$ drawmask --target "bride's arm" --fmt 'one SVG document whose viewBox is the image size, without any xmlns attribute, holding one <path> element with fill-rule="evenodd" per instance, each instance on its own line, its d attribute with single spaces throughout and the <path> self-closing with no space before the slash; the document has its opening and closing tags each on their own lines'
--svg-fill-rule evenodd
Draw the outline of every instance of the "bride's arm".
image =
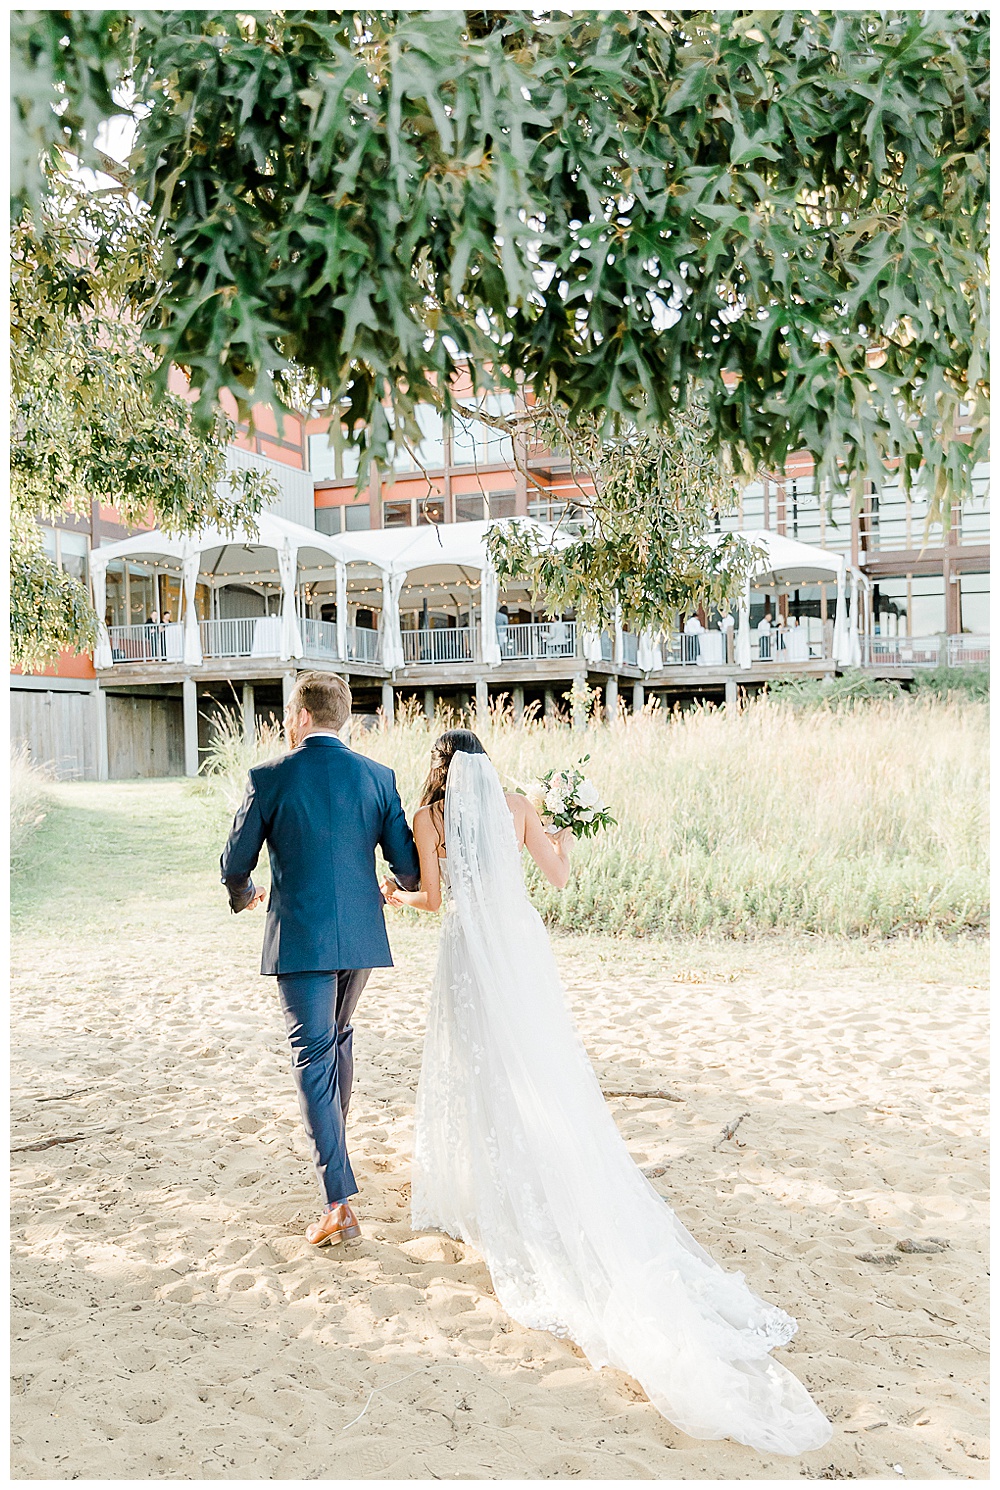
<svg viewBox="0 0 1000 1490">
<path fill-rule="evenodd" d="M 523 844 L 539 868 L 553 886 L 562 890 L 568 882 L 570 871 L 570 845 L 572 841 L 572 832 L 566 828 L 556 835 L 547 835 L 535 808 L 525 797 L 517 796 L 516 801 L 522 821 Z"/>
<path fill-rule="evenodd" d="M 405 905 L 424 911 L 435 912 L 441 907 L 440 867 L 438 860 L 438 836 L 429 810 L 421 807 L 414 816 L 413 833 L 419 859 L 421 889 L 416 891 L 395 890 L 387 897 L 390 904 Z"/>
</svg>

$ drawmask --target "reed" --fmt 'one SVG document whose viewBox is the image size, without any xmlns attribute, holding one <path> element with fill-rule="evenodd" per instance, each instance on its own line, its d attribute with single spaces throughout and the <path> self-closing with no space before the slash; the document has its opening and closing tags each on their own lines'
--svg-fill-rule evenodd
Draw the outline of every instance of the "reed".
<svg viewBox="0 0 1000 1490">
<path fill-rule="evenodd" d="M 10 749 L 10 832 L 9 851 L 11 867 L 15 869 L 22 863 L 27 846 L 34 833 L 46 817 L 49 798 L 47 788 L 48 778 L 43 770 L 33 763 L 25 746 Z"/>
<path fill-rule="evenodd" d="M 498 709 L 480 735 L 508 788 L 523 785 L 549 767 L 570 764 L 589 753 L 588 768 L 619 826 L 575 848 L 570 886 L 558 893 L 529 868 L 533 899 L 550 925 L 626 936 L 705 932 L 745 938 L 780 930 L 876 937 L 981 930 L 987 924 L 986 817 L 987 710 L 966 700 L 900 699 L 866 701 L 808 712 L 762 698 L 733 718 L 710 706 L 664 716 L 659 709 L 576 732 L 535 719 L 518 728 Z M 424 721 L 412 711 L 392 729 L 358 735 L 352 744 L 394 767 L 408 811 L 416 804 L 431 741 L 448 720 Z"/>
<path fill-rule="evenodd" d="M 974 699 L 905 697 L 838 701 L 837 707 L 806 709 L 779 698 L 754 700 L 736 718 L 710 706 L 667 715 L 657 708 L 578 731 L 534 716 L 515 726 L 508 707 L 494 706 L 480 736 L 509 790 L 526 784 L 550 767 L 568 765 L 589 754 L 588 769 L 619 825 L 574 849 L 574 872 L 567 890 L 556 892 L 529 866 L 528 877 L 534 901 L 549 924 L 569 930 L 628 936 L 699 934 L 749 938 L 781 930 L 878 938 L 980 932 L 988 922 L 986 822 L 987 707 Z M 418 801 L 431 743 L 444 728 L 475 722 L 447 712 L 428 722 L 417 707 L 404 707 L 392 728 L 354 729 L 351 746 L 393 767 L 408 814 Z M 228 810 L 238 803 L 249 764 L 281 752 L 278 731 L 260 731 L 252 746 L 244 741 L 235 718 L 214 749 L 210 775 L 201 790 L 223 793 Z"/>
</svg>

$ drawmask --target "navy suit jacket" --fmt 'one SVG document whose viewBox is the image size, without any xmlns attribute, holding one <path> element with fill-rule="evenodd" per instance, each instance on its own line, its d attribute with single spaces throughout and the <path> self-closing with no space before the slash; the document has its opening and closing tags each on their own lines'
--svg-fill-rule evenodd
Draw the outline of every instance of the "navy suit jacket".
<svg viewBox="0 0 1000 1490">
<path fill-rule="evenodd" d="M 266 919 L 261 969 L 263 975 L 392 966 L 374 857 L 378 845 L 398 881 L 405 890 L 419 887 L 419 862 L 412 835 L 405 818 L 392 770 L 350 749 L 332 736 L 308 736 L 295 751 L 251 769 L 246 793 L 221 858 L 221 870 L 234 912 L 246 908 L 255 893 L 251 877 L 265 840 L 269 848 L 272 884 Z"/>
</svg>

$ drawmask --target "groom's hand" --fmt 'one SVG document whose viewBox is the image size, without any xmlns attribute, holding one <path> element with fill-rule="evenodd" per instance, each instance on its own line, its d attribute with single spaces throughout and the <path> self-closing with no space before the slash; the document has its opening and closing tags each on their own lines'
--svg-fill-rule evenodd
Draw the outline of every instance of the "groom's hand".
<svg viewBox="0 0 1000 1490">
<path fill-rule="evenodd" d="M 392 878 L 386 877 L 380 884 L 380 890 L 386 904 L 398 907 L 401 903 L 397 898 L 399 887 L 396 881 Z"/>
<path fill-rule="evenodd" d="M 255 891 L 253 898 L 249 902 L 246 909 L 252 909 L 262 903 L 266 898 L 267 892 L 263 888 Z"/>
</svg>

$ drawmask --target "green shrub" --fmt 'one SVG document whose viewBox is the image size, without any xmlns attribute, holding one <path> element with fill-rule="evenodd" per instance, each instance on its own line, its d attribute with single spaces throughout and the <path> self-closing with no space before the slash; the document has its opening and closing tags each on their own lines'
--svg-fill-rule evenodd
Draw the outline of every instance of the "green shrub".
<svg viewBox="0 0 1000 1490">
<path fill-rule="evenodd" d="M 929 695 L 945 700 L 953 696 L 984 700 L 989 698 L 990 677 L 988 665 L 953 667 L 944 666 L 925 670 L 915 670 L 915 676 L 909 687 L 911 693 Z"/>
</svg>

